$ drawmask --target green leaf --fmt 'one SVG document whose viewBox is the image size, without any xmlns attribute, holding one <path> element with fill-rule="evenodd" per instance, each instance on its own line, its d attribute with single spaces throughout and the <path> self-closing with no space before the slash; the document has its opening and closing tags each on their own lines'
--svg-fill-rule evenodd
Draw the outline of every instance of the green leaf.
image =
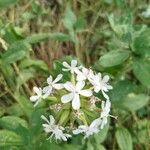
<svg viewBox="0 0 150 150">
<path fill-rule="evenodd" d="M 139 143 L 142 143 L 140 144 L 145 143 L 145 145 L 149 144 L 150 138 L 149 132 L 150 124 L 150 120 L 146 119 L 141 119 L 143 120 L 137 120 L 139 121 L 135 122 L 134 129 L 137 140 L 138 139 L 137 143 L 141 142 Z"/>
<path fill-rule="evenodd" d="M 121 150 L 132 150 L 133 148 L 132 142 L 132 138 L 130 133 L 126 128 L 122 127 L 118 128 L 115 135 L 117 140 L 118 145 L 120 149 Z"/>
<path fill-rule="evenodd" d="M 31 117 L 30 116 L 33 110 L 33 106 L 29 99 L 30 98 L 27 98 L 23 96 L 22 97 L 19 93 L 15 93 L 15 95 L 14 96 L 16 101 L 17 101 L 21 108 L 24 113 L 24 115 L 25 113 L 27 117 Z"/>
<path fill-rule="evenodd" d="M 11 131 L 5 130 L 0 130 L 0 146 L 8 146 L 12 145 L 10 146 L 15 145 L 22 145 L 22 140 L 20 136 L 15 133 Z"/>
<path fill-rule="evenodd" d="M 0 0 L 0 9 L 7 7 L 10 5 L 17 3 L 18 0 Z"/>
<path fill-rule="evenodd" d="M 16 42 L 11 45 L 10 46 L 6 52 L 2 55 L 2 63 L 7 64 L 13 63 L 25 57 L 30 48 L 30 45 L 27 43 L 20 41 L 18 42 Z"/>
<path fill-rule="evenodd" d="M 27 68 L 31 66 L 35 67 L 35 69 L 36 67 L 38 71 L 39 69 L 44 71 L 48 71 L 48 67 L 44 61 L 40 60 L 36 60 L 28 58 L 23 60 L 22 60 L 20 64 L 19 63 L 19 68 L 22 69 Z"/>
<path fill-rule="evenodd" d="M 6 108 L 7 113 L 10 115 L 19 116 L 23 116 L 24 115 L 24 111 L 23 113 L 22 109 L 18 103 L 13 103 L 13 105 L 11 105 L 11 106 Z"/>
<path fill-rule="evenodd" d="M 81 16 L 77 18 L 75 25 L 74 25 L 76 30 L 78 31 L 79 29 L 79 31 L 85 28 L 86 26 L 86 20 Z"/>
<path fill-rule="evenodd" d="M 92 141 L 88 140 L 87 145 L 87 150 L 94 150 L 94 145 L 90 142 Z"/>
<path fill-rule="evenodd" d="M 69 5 L 67 7 L 63 21 L 64 26 L 70 31 L 72 31 L 76 22 L 77 19 L 74 13 L 71 9 Z"/>
<path fill-rule="evenodd" d="M 142 32 L 141 33 L 139 36 L 134 39 L 133 46 L 133 50 L 136 54 L 145 55 L 150 55 L 150 35 L 149 37 L 150 33 L 150 29 L 148 29 Z"/>
<path fill-rule="evenodd" d="M 35 77 L 35 70 L 32 68 L 28 69 L 24 69 L 19 72 L 19 76 L 17 76 L 16 80 L 17 82 L 17 86 L 16 84 L 17 88 L 18 89 L 19 89 L 21 85 L 25 84 L 27 81 Z"/>
<path fill-rule="evenodd" d="M 136 60 L 133 64 L 133 70 L 134 74 L 139 81 L 145 86 L 150 87 L 150 60 L 145 60 L 140 59 Z"/>
<path fill-rule="evenodd" d="M 14 130 L 20 125 L 27 128 L 27 122 L 25 120 L 15 116 L 4 116 L 6 117 L 2 117 L 0 120 L 0 126 L 7 129 L 11 129 Z"/>
<path fill-rule="evenodd" d="M 0 106 L 0 117 L 3 116 L 3 115 L 5 112 L 6 111 L 5 108 Z"/>
<path fill-rule="evenodd" d="M 104 146 L 100 144 L 96 144 L 96 146 L 94 143 L 94 150 L 106 150 Z"/>
<path fill-rule="evenodd" d="M 43 113 L 45 112 L 41 109 L 37 109 L 35 108 L 30 116 L 30 119 L 31 131 L 30 131 L 32 135 L 37 136 L 38 136 L 43 129 L 42 126 L 42 122 L 41 115 L 45 114 Z"/>
<path fill-rule="evenodd" d="M 103 142 L 104 142 L 105 138 L 106 139 L 109 128 L 109 121 L 106 126 L 105 125 L 104 129 L 99 132 L 100 133 L 94 134 L 94 137 L 97 144 L 99 144 Z"/>
<path fill-rule="evenodd" d="M 70 40 L 70 36 L 66 34 L 62 33 L 39 33 L 37 34 L 33 34 L 27 37 L 26 38 L 24 41 L 31 44 L 34 44 L 44 40 L 52 40 L 65 41 L 69 41 Z"/>
<path fill-rule="evenodd" d="M 149 97 L 147 95 L 141 94 L 137 94 L 137 95 L 132 93 L 130 94 L 124 99 L 122 101 L 120 104 L 121 106 L 122 107 L 126 109 L 131 111 L 135 111 L 141 108 L 147 104 L 149 100 Z"/>
<path fill-rule="evenodd" d="M 130 52 L 128 51 L 111 51 L 105 54 L 101 57 L 100 57 L 99 61 L 100 65 L 102 65 L 104 67 L 110 67 L 122 64 L 129 56 Z"/>
<path fill-rule="evenodd" d="M 135 84 L 130 81 L 126 79 L 127 80 L 123 80 L 116 82 L 113 86 L 113 90 L 110 91 L 110 97 L 112 101 L 112 102 L 116 102 L 116 104 L 121 103 L 117 101 L 122 101 L 122 98 L 127 96 L 127 95 L 135 90 L 136 86 Z"/>
</svg>

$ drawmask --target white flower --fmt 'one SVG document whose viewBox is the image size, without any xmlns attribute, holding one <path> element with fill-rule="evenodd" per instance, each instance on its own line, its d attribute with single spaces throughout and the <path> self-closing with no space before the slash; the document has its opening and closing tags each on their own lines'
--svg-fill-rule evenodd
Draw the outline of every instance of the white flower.
<svg viewBox="0 0 150 150">
<path fill-rule="evenodd" d="M 150 7 L 148 7 L 144 12 L 143 11 L 141 15 L 146 18 L 149 18 L 150 16 Z"/>
<path fill-rule="evenodd" d="M 84 138 L 90 137 L 89 136 L 99 132 L 99 126 L 101 123 L 101 119 L 99 118 L 97 119 L 96 119 L 89 125 L 91 126 L 81 125 L 77 128 L 78 129 L 73 130 L 73 134 L 77 135 L 76 134 L 84 133 L 85 134 Z"/>
<path fill-rule="evenodd" d="M 33 105 L 35 106 L 41 101 L 43 97 L 42 93 L 42 89 L 37 87 L 33 87 L 33 91 L 38 95 L 31 96 L 30 99 L 32 102 L 37 102 Z"/>
<path fill-rule="evenodd" d="M 44 96 L 42 97 L 47 98 L 52 92 L 53 87 L 54 89 L 58 89 L 58 90 L 63 88 L 63 84 L 59 83 L 56 83 L 61 80 L 63 75 L 61 74 L 57 75 L 57 76 L 55 80 L 53 80 L 52 76 L 49 76 L 47 79 L 48 86 L 44 87 L 43 90 Z"/>
<path fill-rule="evenodd" d="M 109 77 L 110 76 L 106 75 L 102 78 L 101 73 L 99 73 L 97 74 L 90 79 L 91 84 L 94 86 L 94 90 L 97 94 L 100 90 L 102 92 L 103 96 L 107 99 L 109 99 L 108 95 L 104 92 L 108 92 L 111 88 L 112 90 L 112 86 L 107 83 L 109 81 Z"/>
<path fill-rule="evenodd" d="M 69 134 L 63 133 L 63 130 L 66 130 L 61 126 L 59 126 L 55 124 L 55 120 L 53 116 L 51 115 L 49 116 L 49 120 L 44 116 L 42 114 L 41 118 L 45 121 L 47 122 L 44 124 L 43 123 L 44 131 L 47 133 L 51 133 L 51 136 L 48 138 L 52 138 L 54 135 L 56 140 L 60 140 L 67 141 L 67 138 L 69 138 L 72 136 Z"/>
<path fill-rule="evenodd" d="M 73 72 L 77 73 L 79 70 L 80 68 L 81 70 L 82 66 L 77 66 L 77 60 L 73 60 L 72 59 L 71 64 L 70 66 L 67 62 L 63 62 L 63 66 L 67 68 L 64 68 L 61 70 L 66 71 L 70 71 L 71 73 L 75 73 Z"/>
<path fill-rule="evenodd" d="M 94 74 L 92 70 L 90 69 L 88 69 L 84 67 L 82 68 L 82 72 L 80 71 L 77 72 L 77 81 L 82 81 L 88 79 L 88 80 L 94 76 Z"/>
<path fill-rule="evenodd" d="M 103 128 L 106 123 L 107 125 L 107 117 L 112 115 L 109 115 L 111 104 L 111 103 L 107 98 L 106 102 L 102 101 L 102 106 L 101 104 L 102 110 L 100 118 L 102 121 L 100 127 L 102 130 Z"/>
<path fill-rule="evenodd" d="M 61 98 L 62 103 L 67 103 L 71 101 L 72 101 L 72 105 L 73 109 L 78 110 L 80 107 L 80 99 L 79 95 L 86 96 L 84 97 L 88 97 L 92 96 L 92 91 L 89 89 L 82 90 L 85 85 L 85 82 L 84 81 L 80 81 L 79 83 L 78 81 L 76 85 L 75 85 L 70 82 L 66 82 L 64 85 L 65 89 L 69 91 L 70 91 L 70 93 L 63 96 Z"/>
</svg>

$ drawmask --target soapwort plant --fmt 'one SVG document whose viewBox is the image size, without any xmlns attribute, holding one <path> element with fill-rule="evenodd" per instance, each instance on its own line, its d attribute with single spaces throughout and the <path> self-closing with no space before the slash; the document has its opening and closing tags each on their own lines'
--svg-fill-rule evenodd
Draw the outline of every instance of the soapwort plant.
<svg viewBox="0 0 150 150">
<path fill-rule="evenodd" d="M 70 64 L 63 62 L 63 66 L 62 71 L 70 73 L 70 80 L 63 83 L 62 80 L 64 76 L 62 74 L 58 74 L 55 79 L 50 75 L 47 79 L 47 84 L 45 87 L 41 88 L 34 87 L 33 89 L 37 95 L 31 96 L 30 99 L 33 103 L 34 101 L 36 107 L 42 100 L 45 101 L 52 100 L 53 98 L 53 103 L 48 107 L 49 120 L 43 114 L 41 117 L 44 122 L 43 125 L 44 131 L 48 134 L 50 134 L 50 140 L 53 136 L 57 140 L 67 141 L 67 139 L 72 137 L 73 135 L 84 134 L 84 138 L 86 138 L 101 131 L 107 123 L 108 116 L 113 117 L 115 116 L 110 115 L 111 103 L 107 92 L 113 88 L 108 82 L 110 78 L 106 74 L 103 78 L 101 73 L 97 73 L 92 70 L 78 64 L 77 60 L 72 60 Z M 103 98 L 99 99 L 98 93 Z"/>
</svg>

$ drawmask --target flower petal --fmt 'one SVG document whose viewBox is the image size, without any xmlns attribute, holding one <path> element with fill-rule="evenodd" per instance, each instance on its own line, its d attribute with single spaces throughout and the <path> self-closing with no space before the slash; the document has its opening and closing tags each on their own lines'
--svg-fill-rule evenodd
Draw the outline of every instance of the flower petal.
<svg viewBox="0 0 150 150">
<path fill-rule="evenodd" d="M 40 117 L 49 124 L 51 122 L 43 115 Z M 44 124 L 43 123 L 43 125 L 44 125 Z"/>
<path fill-rule="evenodd" d="M 108 100 L 109 100 L 109 96 L 102 90 L 102 93 L 104 97 Z"/>
<path fill-rule="evenodd" d="M 64 88 L 64 85 L 62 84 L 54 84 L 53 86 L 54 88 L 59 90 L 60 89 Z"/>
<path fill-rule="evenodd" d="M 100 91 L 100 87 L 98 86 L 94 86 L 94 92 L 98 93 Z"/>
<path fill-rule="evenodd" d="M 77 65 L 77 60 L 72 60 L 71 63 L 71 67 L 76 67 Z"/>
<path fill-rule="evenodd" d="M 106 74 L 103 78 L 103 80 L 105 83 L 109 81 L 110 77 L 107 75 Z"/>
<path fill-rule="evenodd" d="M 63 66 L 67 68 L 70 68 L 70 66 L 67 62 L 63 62 Z"/>
<path fill-rule="evenodd" d="M 42 88 L 34 87 L 33 86 L 33 90 L 36 94 L 40 94 L 41 93 L 40 89 Z"/>
<path fill-rule="evenodd" d="M 63 68 L 62 70 L 65 71 L 69 71 L 70 69 Z"/>
<path fill-rule="evenodd" d="M 64 85 L 65 89 L 72 92 L 73 90 L 74 92 L 74 85 L 70 82 L 67 81 Z"/>
<path fill-rule="evenodd" d="M 86 80 L 86 76 L 81 72 L 78 72 L 77 77 L 77 81 L 81 81 Z"/>
<path fill-rule="evenodd" d="M 47 98 L 51 93 L 52 91 L 52 87 L 51 86 L 47 86 L 43 88 L 43 93 L 45 93 L 43 96 L 43 98 Z"/>
<path fill-rule="evenodd" d="M 47 79 L 47 83 L 50 84 L 52 83 L 53 77 L 50 75 Z"/>
<path fill-rule="evenodd" d="M 108 99 L 106 102 L 106 108 L 110 109 L 111 105 L 111 103 Z"/>
<path fill-rule="evenodd" d="M 80 107 L 80 98 L 78 94 L 75 94 L 73 99 L 72 102 L 72 106 L 74 110 L 78 110 Z"/>
<path fill-rule="evenodd" d="M 76 90 L 79 91 L 85 86 L 85 82 L 83 81 L 78 81 L 76 85 Z"/>
<path fill-rule="evenodd" d="M 32 96 L 30 97 L 30 101 L 34 102 L 38 100 L 39 98 L 39 96 L 35 95 L 36 96 Z"/>
<path fill-rule="evenodd" d="M 102 120 L 100 128 L 103 129 L 105 125 L 106 123 L 107 125 L 107 118 L 105 116 Z"/>
<path fill-rule="evenodd" d="M 100 80 L 102 80 L 102 76 L 101 73 L 98 73 L 96 76 L 96 80 L 102 81 Z"/>
<path fill-rule="evenodd" d="M 61 78 L 64 76 L 61 74 L 59 74 L 53 82 L 53 83 L 57 83 L 60 79 L 61 81 Z"/>
<path fill-rule="evenodd" d="M 74 97 L 74 93 L 71 93 L 67 94 L 61 97 L 61 101 L 62 103 L 66 103 L 70 102 L 73 98 Z"/>
<path fill-rule="evenodd" d="M 99 127 L 102 121 L 100 118 L 98 118 L 93 121 L 92 122 L 90 125 L 90 128 L 95 128 Z"/>
<path fill-rule="evenodd" d="M 80 95 L 87 97 L 93 96 L 92 95 L 92 91 L 89 89 L 85 90 L 81 90 L 80 93 L 79 91 Z"/>
<path fill-rule="evenodd" d="M 50 125 L 54 125 L 55 121 L 54 117 L 51 115 L 49 116 L 50 120 Z"/>
</svg>

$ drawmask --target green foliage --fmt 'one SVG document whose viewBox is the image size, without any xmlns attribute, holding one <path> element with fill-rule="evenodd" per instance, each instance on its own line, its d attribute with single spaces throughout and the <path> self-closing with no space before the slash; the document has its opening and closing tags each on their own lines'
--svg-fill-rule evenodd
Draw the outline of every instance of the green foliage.
<svg viewBox="0 0 150 150">
<path fill-rule="evenodd" d="M 139 59 L 137 60 L 133 63 L 133 71 L 137 79 L 144 85 L 148 87 L 150 87 L 150 61 L 148 60 Z"/>
<path fill-rule="evenodd" d="M 101 57 L 99 61 L 100 62 L 100 66 L 101 65 L 104 67 L 110 67 L 122 64 L 129 56 L 129 52 L 127 51 L 112 51 L 108 53 L 107 53 Z"/>
<path fill-rule="evenodd" d="M 102 150 L 109 149 L 114 150 L 118 149 L 123 150 L 148 150 L 150 138 L 150 126 L 149 117 L 150 111 L 149 107 L 150 91 L 150 37 L 149 18 L 145 18 L 142 13 L 149 6 L 148 2 L 139 0 L 127 1 L 122 0 L 84 1 L 84 0 L 68 2 L 67 0 L 62 1 L 52 1 L 46 0 L 42 1 L 26 0 L 22 1 L 16 0 L 0 0 L 0 10 L 1 14 L 0 21 L 0 110 L 0 149 L 28 150 L 32 149 L 39 150 L 61 149 L 69 150 L 77 149 L 86 150 Z M 66 55 L 75 55 L 79 61 L 89 67 L 93 67 L 98 71 L 109 74 L 112 79 L 113 90 L 109 93 L 112 104 L 112 114 L 119 117 L 115 121 L 110 118 L 109 124 L 97 134 L 88 139 L 84 140 L 82 136 L 78 136 L 74 137 L 66 143 L 62 143 L 46 140 L 46 135 L 43 133 L 41 115 L 44 114 L 45 102 L 35 109 L 29 99 L 32 94 L 32 87 L 41 85 L 42 81 L 50 74 L 55 75 L 61 73 L 65 76 L 62 82 L 66 82 L 70 78 L 67 72 L 62 72 L 63 67 L 62 62 L 65 61 L 69 62 L 75 57 Z M 63 123 L 64 116 L 61 119 Z M 67 118 L 67 114 L 64 115 Z"/>
<path fill-rule="evenodd" d="M 5 0 L 0 0 L 0 9 L 7 7 L 12 4 L 18 3 L 17 2 L 17 0 L 7 0 L 3 1 Z"/>
<path fill-rule="evenodd" d="M 13 132 L 8 130 L 1 130 L 0 133 L 0 147 L 8 146 L 12 145 L 10 146 L 16 145 L 20 145 L 18 146 L 22 145 L 22 140 L 20 136 Z"/>
<path fill-rule="evenodd" d="M 132 140 L 131 134 L 130 133 L 126 128 L 122 127 L 120 128 L 118 128 L 115 135 L 117 140 L 117 142 L 121 150 L 127 150 L 125 149 L 132 150 L 133 149 Z"/>
</svg>

